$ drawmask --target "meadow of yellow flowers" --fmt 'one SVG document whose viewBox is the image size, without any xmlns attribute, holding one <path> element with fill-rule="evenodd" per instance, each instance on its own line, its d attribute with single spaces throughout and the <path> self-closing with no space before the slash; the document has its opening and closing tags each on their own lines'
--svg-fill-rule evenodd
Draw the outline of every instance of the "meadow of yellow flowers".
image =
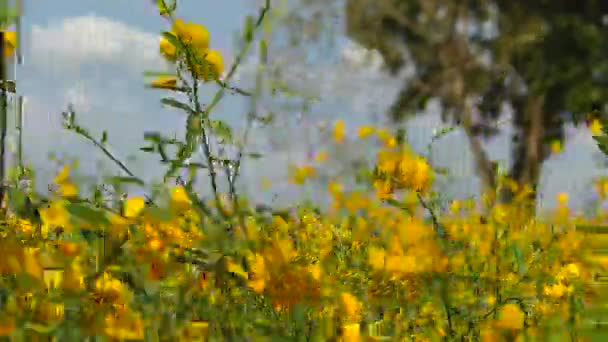
<svg viewBox="0 0 608 342">
<path fill-rule="evenodd" d="M 67 164 L 55 179 L 55 191 L 47 198 L 28 192 L 9 192 L 9 204 L 0 231 L 0 335 L 19 341 L 79 341 L 101 336 L 104 340 L 195 341 L 211 340 L 420 341 L 506 341 L 591 340 L 601 338 L 597 315 L 603 312 L 601 286 L 594 285 L 594 277 L 608 266 L 608 260 L 594 255 L 606 238 L 578 228 L 601 226 L 607 213 L 600 211 L 592 218 L 575 216 L 569 211 L 567 194 L 560 194 L 554 214 L 542 218 L 530 215 L 524 202 L 530 189 L 505 179 L 502 183 L 516 194 L 513 203 L 497 203 L 489 193 L 480 200 L 456 200 L 440 204 L 432 189 L 435 173 L 427 161 L 386 129 L 366 126 L 358 128 L 358 138 L 381 144 L 366 190 L 348 189 L 338 179 L 330 182 L 326 192 L 332 203 L 324 210 L 304 205 L 286 215 L 256 211 L 243 197 L 217 190 L 207 199 L 194 192 L 190 183 L 163 187 L 154 198 L 130 197 L 109 203 L 82 195 Z M 160 38 L 160 53 L 176 66 L 176 75 L 160 75 L 150 86 L 189 95 L 190 104 L 167 101 L 187 112 L 189 128 L 179 158 L 186 159 L 195 146 L 216 132 L 208 111 L 218 100 L 203 108 L 197 97 L 198 82 L 217 82 L 223 92 L 234 69 L 225 76 L 222 55 L 210 48 L 210 34 L 204 26 L 175 18 L 175 6 L 159 1 L 162 16 L 171 21 L 171 29 Z M 324 152 L 315 165 L 302 165 L 292 171 L 293 186 L 307 183 L 331 156 Z M 345 122 L 337 121 L 333 132 L 336 145 L 347 141 Z M 39 217 L 13 208 L 39 202 Z M 72 121 L 66 127 L 93 139 Z M 251 20 L 251 31 L 265 18 L 265 7 L 257 21 Z M 597 184 L 597 192 L 605 199 L 606 182 Z M 151 152 L 162 153 L 160 137 Z M 207 165 L 213 186 L 217 172 Z"/>
</svg>

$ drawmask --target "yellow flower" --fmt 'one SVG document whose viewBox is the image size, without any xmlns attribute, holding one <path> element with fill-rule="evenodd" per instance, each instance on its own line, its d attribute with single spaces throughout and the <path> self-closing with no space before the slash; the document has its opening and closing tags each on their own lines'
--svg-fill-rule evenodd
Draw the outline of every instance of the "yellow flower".
<svg viewBox="0 0 608 342">
<path fill-rule="evenodd" d="M 112 302 L 122 299 L 129 295 L 128 290 L 123 283 L 119 280 L 111 276 L 109 273 L 105 272 L 102 277 L 98 278 L 95 283 L 95 290 L 97 294 L 106 300 Z"/>
<path fill-rule="evenodd" d="M 602 125 L 599 119 L 595 119 L 591 122 L 590 127 L 589 127 L 593 135 L 600 135 L 602 131 Z"/>
<path fill-rule="evenodd" d="M 565 192 L 560 192 L 559 194 L 558 192 L 557 199 L 558 203 L 562 205 L 566 204 L 566 203 L 568 200 L 568 194 Z"/>
<path fill-rule="evenodd" d="M 344 141 L 345 135 L 345 124 L 343 120 L 337 120 L 335 124 L 333 133 L 334 139 L 336 143 L 341 143 Z"/>
<path fill-rule="evenodd" d="M 305 166 L 301 167 L 295 168 L 292 170 L 292 174 L 289 180 L 293 183 L 298 184 L 304 184 L 306 180 L 310 177 L 314 177 L 316 175 L 316 171 L 314 167 L 310 166 Z"/>
<path fill-rule="evenodd" d="M 177 49 L 169 40 L 164 37 L 160 37 L 160 51 L 163 56 L 167 59 L 173 61 L 176 59 L 177 53 Z"/>
<path fill-rule="evenodd" d="M 61 202 L 51 202 L 48 208 L 44 208 L 39 210 L 41 219 L 47 230 L 51 227 L 55 228 L 60 227 L 67 230 L 71 229 L 69 218 L 69 213 Z"/>
<path fill-rule="evenodd" d="M 559 153 L 563 150 L 561 141 L 557 140 L 553 140 L 551 143 L 551 151 L 554 153 Z"/>
<path fill-rule="evenodd" d="M 107 314 L 105 318 L 105 322 L 104 332 L 109 337 L 120 340 L 144 340 L 144 324 L 141 318 L 136 313 L 125 310 L 118 310 L 114 313 Z"/>
<path fill-rule="evenodd" d="M 394 191 L 393 187 L 390 181 L 387 181 L 378 179 L 374 181 L 374 187 L 376 190 L 376 195 L 379 200 L 384 200 L 392 198 L 392 195 Z"/>
<path fill-rule="evenodd" d="M 153 81 L 152 81 L 151 85 L 153 88 L 164 89 L 175 90 L 177 87 L 177 77 L 173 76 L 161 76 Z"/>
<path fill-rule="evenodd" d="M 500 311 L 499 318 L 497 325 L 502 328 L 514 330 L 521 330 L 523 327 L 525 318 L 525 314 L 524 314 L 519 306 L 515 304 L 510 303 L 503 306 Z"/>
<path fill-rule="evenodd" d="M 258 293 L 263 293 L 266 285 L 266 278 L 267 276 L 264 258 L 261 254 L 251 254 L 247 257 L 250 270 L 248 277 L 248 286 L 254 291 Z"/>
<path fill-rule="evenodd" d="M 209 43 L 209 38 L 210 38 L 208 30 L 202 25 L 189 22 L 185 23 L 180 19 L 176 19 L 172 27 L 172 31 L 181 39 L 183 43 L 190 45 L 195 48 L 201 50 L 207 50 Z"/>
<path fill-rule="evenodd" d="M 558 275 L 558 278 L 566 279 L 570 279 L 577 278 L 580 276 L 580 271 L 578 265 L 573 263 L 569 263 L 562 268 L 560 272 L 560 275 Z"/>
<path fill-rule="evenodd" d="M 67 198 L 74 197 L 78 194 L 78 190 L 76 186 L 70 181 L 69 170 L 70 172 L 70 167 L 67 163 L 55 178 L 55 183 L 59 186 L 59 190 L 62 196 Z"/>
<path fill-rule="evenodd" d="M 209 41 L 209 34 L 206 28 L 200 24 L 188 23 L 184 23 L 182 19 L 177 19 L 173 24 L 170 33 L 178 38 L 183 43 L 193 48 L 197 54 L 207 50 Z M 168 39 L 161 37 L 160 42 L 160 51 L 164 57 L 171 61 L 175 61 L 177 54 L 177 47 L 172 44 Z"/>
<path fill-rule="evenodd" d="M 358 133 L 359 137 L 363 139 L 368 137 L 374 133 L 374 128 L 369 126 L 361 126 L 358 131 Z"/>
<path fill-rule="evenodd" d="M 171 205 L 174 210 L 181 211 L 189 209 L 191 202 L 188 194 L 186 190 L 183 186 L 177 186 L 171 189 Z"/>
<path fill-rule="evenodd" d="M 127 199 L 124 204 L 124 216 L 128 218 L 134 218 L 138 216 L 144 208 L 145 206 L 145 199 L 142 197 L 132 197 L 128 199 Z"/>
<path fill-rule="evenodd" d="M 342 293 L 340 296 L 342 310 L 344 315 L 343 319 L 348 322 L 357 322 L 361 320 L 362 316 L 362 304 L 356 297 L 349 293 Z"/>
<path fill-rule="evenodd" d="M 222 74 L 224 70 L 223 58 L 219 52 L 215 50 L 208 50 L 203 53 L 203 61 L 205 64 L 205 66 L 200 66 L 196 69 L 199 77 L 207 82 L 210 79 L 218 79 Z M 206 73 L 202 72 L 206 69 Z"/>
<path fill-rule="evenodd" d="M 347 324 L 342 326 L 342 341 L 347 342 L 357 342 L 361 340 L 360 331 L 360 324 L 358 323 L 354 323 L 350 324 Z"/>
<path fill-rule="evenodd" d="M 380 270 L 384 269 L 385 265 L 385 263 L 386 253 L 384 249 L 375 247 L 370 247 L 368 251 L 368 262 L 372 268 L 376 270 Z"/>
<path fill-rule="evenodd" d="M 12 31 L 3 31 L 4 33 L 4 40 L 5 38 L 4 45 L 4 53 L 5 57 L 9 57 L 12 56 L 17 45 L 17 37 L 16 32 Z"/>
<path fill-rule="evenodd" d="M 544 287 L 544 291 L 545 295 L 557 298 L 561 298 L 562 297 L 568 292 L 568 288 L 563 284 L 562 283 L 558 283 L 553 285 L 548 285 Z"/>
<path fill-rule="evenodd" d="M 25 248 L 23 252 L 24 259 L 23 260 L 23 265 L 24 271 L 33 277 L 39 279 L 43 279 L 43 271 L 42 267 L 40 263 L 39 254 L 39 249 L 35 248 Z"/>
</svg>

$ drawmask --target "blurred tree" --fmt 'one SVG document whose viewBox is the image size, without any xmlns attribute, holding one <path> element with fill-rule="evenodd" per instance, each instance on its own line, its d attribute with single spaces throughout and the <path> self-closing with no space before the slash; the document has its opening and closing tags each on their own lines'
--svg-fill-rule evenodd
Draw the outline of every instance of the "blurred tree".
<svg viewBox="0 0 608 342">
<path fill-rule="evenodd" d="M 414 66 L 390 111 L 392 120 L 400 121 L 424 108 L 428 99 L 438 99 L 442 106 L 443 119 L 461 124 L 466 132 L 476 159 L 476 165 L 485 190 L 497 187 L 493 164 L 483 149 L 482 140 L 499 132 L 491 123 L 497 119 L 505 105 L 512 107 L 513 141 L 511 149 L 512 164 L 508 175 L 518 182 L 530 184 L 535 190 L 542 164 L 551 152 L 551 140 L 563 140 L 565 122 L 583 120 L 582 114 L 595 110 L 605 110 L 608 102 L 608 0 L 346 0 L 346 30 L 348 36 L 367 48 L 379 50 L 389 71 L 394 74 L 408 66 Z M 504 201 L 511 197 L 507 192 Z"/>
</svg>

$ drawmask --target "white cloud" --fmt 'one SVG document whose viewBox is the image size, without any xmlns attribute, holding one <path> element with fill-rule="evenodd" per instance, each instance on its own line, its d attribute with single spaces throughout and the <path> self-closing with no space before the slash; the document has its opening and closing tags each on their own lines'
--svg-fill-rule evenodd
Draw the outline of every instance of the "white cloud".
<svg viewBox="0 0 608 342">
<path fill-rule="evenodd" d="M 162 59 L 158 49 L 159 36 L 109 18 L 92 15 L 66 18 L 59 22 L 55 22 L 45 26 L 33 25 L 31 40 L 31 53 L 34 63 L 54 69 L 59 68 L 77 71 L 85 64 L 94 65 L 98 63 L 116 64 L 139 73 L 144 69 L 154 69 L 162 65 Z"/>
</svg>

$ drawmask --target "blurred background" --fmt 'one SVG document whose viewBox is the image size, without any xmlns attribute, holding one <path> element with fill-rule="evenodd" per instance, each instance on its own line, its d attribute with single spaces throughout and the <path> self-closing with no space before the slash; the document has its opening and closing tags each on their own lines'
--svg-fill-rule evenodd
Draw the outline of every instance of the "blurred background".
<svg viewBox="0 0 608 342">
<path fill-rule="evenodd" d="M 305 197 L 323 199 L 327 179 L 353 174 L 358 161 L 373 159 L 374 146 L 357 140 L 356 129 L 363 124 L 406 128 L 408 142 L 418 151 L 424 154 L 436 130 L 454 125 L 457 129 L 435 143 L 432 152 L 432 164 L 450 169 L 451 176 L 436 183 L 450 197 L 476 196 L 484 185 L 484 161 L 496 161 L 505 172 L 538 184 L 540 206 L 554 206 L 557 192 L 570 193 L 570 206 L 583 210 L 596 196 L 591 184 L 594 177 L 607 174 L 602 157 L 584 121 L 592 110 L 606 111 L 608 80 L 608 4 L 596 1 L 362 0 L 272 0 L 272 26 L 266 29 L 272 79 L 258 109 L 273 114 L 273 124 L 255 128 L 251 137 L 251 150 L 263 154 L 262 158 L 246 161 L 240 187 L 261 202 L 286 204 Z M 61 128 L 61 112 L 72 103 L 79 121 L 97 136 L 107 129 L 110 148 L 138 175 L 149 181 L 160 181 L 163 172 L 155 156 L 140 152 L 145 131 L 162 131 L 166 136 L 184 135 L 184 114 L 163 107 L 159 101 L 167 92 L 145 88 L 144 71 L 170 70 L 160 56 L 158 45 L 160 32 L 169 28 L 152 1 L 92 0 L 66 0 L 44 1 L 25 0 L 22 33 L 23 64 L 16 67 L 17 91 L 25 96 L 24 131 L 24 160 L 36 169 L 39 190 L 44 190 L 59 168 L 51 158 L 77 158 L 82 179 L 92 181 L 99 173 L 116 174 L 120 171 L 93 146 Z M 244 0 L 179 0 L 178 13 L 185 19 L 206 25 L 211 35 L 211 45 L 222 52 L 228 67 L 240 49 L 234 38 L 240 34 L 246 15 L 256 15 L 260 1 Z M 329 151 L 328 172 L 315 183 L 300 189 L 288 184 L 288 166 L 310 163 L 318 151 Z M 243 128 L 248 103 L 242 96 L 228 95 L 211 115 Z M 237 73 L 235 85 L 244 89 L 253 87 L 258 58 L 254 48 Z M 331 127 L 338 118 L 345 121 L 350 142 L 336 147 L 331 138 Z M 9 126 L 9 146 L 16 146 L 13 114 Z M 203 87 L 202 102 L 214 95 L 215 85 Z M 557 140 L 562 147 L 557 153 L 550 148 Z M 279 96 L 272 96 L 272 89 L 284 89 Z M 484 149 L 472 148 L 478 142 Z"/>
</svg>

